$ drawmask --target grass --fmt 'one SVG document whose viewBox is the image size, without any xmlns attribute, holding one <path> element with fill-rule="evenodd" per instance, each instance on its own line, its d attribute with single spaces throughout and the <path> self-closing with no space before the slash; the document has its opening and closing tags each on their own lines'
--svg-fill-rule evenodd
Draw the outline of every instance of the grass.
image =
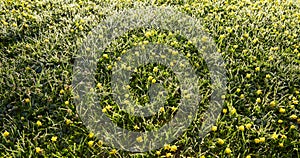
<svg viewBox="0 0 300 158">
<path fill-rule="evenodd" d="M 198 137 L 202 119 L 198 115 L 186 131 L 171 144 L 167 144 L 162 148 L 140 154 L 132 153 L 110 147 L 88 130 L 76 111 L 72 83 L 73 66 L 76 54 L 89 32 L 114 11 L 133 7 L 133 0 L 93 0 L 89 1 L 69 0 L 55 0 L 51 1 L 43 0 L 5 0 L 0 2 L 0 75 L 0 119 L 1 123 L 0 132 L 0 157 L 159 157 L 278 157 L 299 157 L 299 143 L 300 55 L 300 24 L 300 7 L 294 3 L 284 1 L 279 3 L 275 1 L 228 0 L 211 1 L 207 0 L 195 1 L 184 1 L 180 0 L 172 1 L 160 0 L 144 2 L 150 5 L 162 6 L 169 5 L 179 11 L 200 19 L 207 31 L 215 41 L 218 51 L 222 56 L 226 64 L 228 83 L 222 112 L 209 133 L 203 137 Z M 184 38 L 177 38 L 177 34 L 171 34 L 166 30 L 144 29 L 136 29 L 119 38 L 118 46 L 112 45 L 107 51 L 108 57 L 104 56 L 98 64 L 99 71 L 111 72 L 109 66 L 123 50 L 147 42 L 156 42 L 161 36 L 161 42 L 168 44 L 177 41 L 178 45 L 173 45 L 179 52 L 189 56 L 190 61 L 200 66 L 198 72 L 203 80 L 199 95 L 204 96 L 198 114 L 202 113 L 210 95 L 209 87 L 210 83 L 206 81 L 205 63 L 196 51 L 187 42 Z M 140 131 L 155 129 L 171 119 L 176 109 L 178 95 L 168 95 L 169 104 L 152 118 L 137 118 L 129 115 L 118 109 L 118 105 L 112 103 L 110 96 L 100 101 L 105 113 L 118 125 L 131 130 Z M 139 68 L 133 79 L 129 86 L 134 87 L 138 85 L 142 89 L 130 88 L 135 100 L 144 104 L 150 100 L 146 97 L 140 97 L 151 83 L 149 76 L 156 77 L 157 81 L 163 80 L 174 76 L 171 71 L 162 65 L 152 64 Z M 98 82 L 102 84 L 95 87 L 96 93 L 109 88 L 107 84 L 110 78 L 99 78 Z M 171 85 L 169 91 L 173 91 L 176 86 L 176 77 L 171 81 L 167 82 L 165 86 Z M 146 31 L 155 31 L 155 35 L 148 37 Z M 154 67 L 158 68 L 161 74 L 153 72 Z"/>
</svg>

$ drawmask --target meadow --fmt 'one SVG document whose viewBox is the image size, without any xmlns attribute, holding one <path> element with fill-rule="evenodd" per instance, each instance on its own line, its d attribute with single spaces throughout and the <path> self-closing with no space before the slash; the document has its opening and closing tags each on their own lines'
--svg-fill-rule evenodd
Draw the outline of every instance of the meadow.
<svg viewBox="0 0 300 158">
<path fill-rule="evenodd" d="M 88 36 L 99 23 L 117 11 L 132 8 L 137 1 L 129 0 L 2 0 L 0 4 L 0 141 L 0 157 L 165 157 L 240 157 L 244 158 L 259 157 L 300 157 L 300 135 L 299 131 L 300 115 L 300 7 L 295 1 L 283 0 L 198 0 L 139 0 L 139 2 L 160 7 L 170 6 L 180 12 L 200 20 L 205 30 L 212 38 L 216 46 L 216 50 L 224 59 L 227 79 L 226 92 L 222 97 L 224 103 L 216 121 L 204 136 L 199 135 L 203 119 L 201 114 L 205 111 L 212 93 L 210 89 L 209 71 L 201 55 L 187 39 L 173 32 L 152 28 L 137 28 L 122 35 L 104 51 L 97 65 L 96 83 L 93 91 L 103 96 L 99 102 L 101 106 L 98 110 L 107 116 L 120 127 L 133 131 L 144 131 L 158 129 L 171 120 L 173 115 L 179 111 L 178 103 L 182 92 L 175 87 L 179 82 L 173 72 L 162 64 L 151 64 L 135 68 L 132 78 L 127 86 L 134 100 L 143 105 L 150 101 L 146 94 L 149 85 L 172 78 L 163 84 L 169 93 L 167 97 L 167 104 L 149 118 L 135 117 L 121 110 L 110 95 L 104 95 L 110 88 L 111 75 L 115 62 L 122 60 L 118 57 L 125 53 L 127 49 L 152 43 L 164 43 L 171 46 L 175 49 L 189 59 L 201 78 L 198 95 L 202 97 L 197 115 L 183 134 L 170 143 L 161 148 L 141 153 L 135 153 L 112 147 L 98 137 L 86 127 L 76 109 L 76 96 L 73 91 L 72 81 L 75 59 L 77 53 Z M 138 144 L 143 139 L 136 139 Z"/>
</svg>

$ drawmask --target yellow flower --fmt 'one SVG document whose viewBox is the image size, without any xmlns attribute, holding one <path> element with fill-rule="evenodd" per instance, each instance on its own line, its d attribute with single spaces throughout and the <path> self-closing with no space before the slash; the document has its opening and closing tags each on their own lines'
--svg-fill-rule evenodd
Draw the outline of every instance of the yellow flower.
<svg viewBox="0 0 300 158">
<path fill-rule="evenodd" d="M 279 124 L 283 123 L 283 120 L 279 119 L 278 122 Z"/>
<path fill-rule="evenodd" d="M 278 137 L 279 136 L 275 133 L 274 132 L 271 136 L 272 139 L 277 139 Z"/>
<path fill-rule="evenodd" d="M 149 76 L 148 79 L 148 81 L 152 81 L 153 77 L 151 76 Z"/>
<path fill-rule="evenodd" d="M 42 153 L 42 149 L 40 147 L 36 147 L 36 149 L 35 147 L 36 153 Z"/>
<path fill-rule="evenodd" d="M 156 83 L 156 79 L 152 79 L 151 83 L 152 81 L 152 83 Z"/>
<path fill-rule="evenodd" d="M 2 21 L 5 26 L 7 26 L 9 23 L 5 21 Z"/>
<path fill-rule="evenodd" d="M 280 147 L 284 147 L 284 144 L 283 143 L 279 143 L 278 147 L 279 146 Z"/>
<path fill-rule="evenodd" d="M 252 42 L 255 44 L 259 41 L 256 37 Z"/>
<path fill-rule="evenodd" d="M 172 154 L 170 153 L 166 153 L 166 156 L 167 158 L 172 156 Z"/>
<path fill-rule="evenodd" d="M 63 94 L 64 92 L 64 90 L 62 88 L 60 91 L 60 94 Z"/>
<path fill-rule="evenodd" d="M 177 55 L 178 53 L 178 51 L 172 51 L 172 55 Z"/>
<path fill-rule="evenodd" d="M 242 35 L 244 36 L 242 37 L 248 38 L 250 36 L 248 35 L 250 34 L 246 33 Z"/>
<path fill-rule="evenodd" d="M 260 139 L 256 138 L 255 137 L 254 142 L 258 144 L 259 142 L 260 144 Z"/>
<path fill-rule="evenodd" d="M 251 155 L 247 155 L 246 158 L 251 158 Z"/>
<path fill-rule="evenodd" d="M 151 35 L 152 37 L 152 32 L 151 31 L 147 31 L 146 33 L 145 31 L 145 35 L 148 39 Z"/>
<path fill-rule="evenodd" d="M 259 72 L 257 71 L 260 71 L 260 67 L 256 67 L 255 70 L 255 71 Z"/>
<path fill-rule="evenodd" d="M 232 115 L 236 113 L 236 109 L 234 108 L 232 108 L 230 112 L 231 116 Z"/>
<path fill-rule="evenodd" d="M 138 138 L 137 136 L 136 141 L 140 143 L 144 141 L 143 140 L 142 136 L 139 137 Z"/>
<path fill-rule="evenodd" d="M 176 145 L 172 145 L 170 148 L 170 151 L 175 152 L 177 151 L 177 146 Z"/>
<path fill-rule="evenodd" d="M 52 142 L 56 142 L 58 137 L 57 136 L 53 136 L 51 139 Z"/>
<path fill-rule="evenodd" d="M 256 101 L 257 103 L 261 103 L 261 99 L 259 98 L 257 98 Z"/>
<path fill-rule="evenodd" d="M 227 36 L 223 34 L 223 35 L 218 36 L 221 38 L 219 39 L 223 39 Z"/>
<path fill-rule="evenodd" d="M 225 115 L 227 113 L 227 109 L 223 109 L 222 111 Z"/>
<path fill-rule="evenodd" d="M 156 155 L 160 156 L 161 154 L 161 152 L 160 151 L 156 151 Z"/>
<path fill-rule="evenodd" d="M 280 108 L 279 111 L 281 113 L 285 113 L 286 110 L 284 108 Z"/>
<path fill-rule="evenodd" d="M 65 101 L 65 105 L 69 105 L 69 101 Z"/>
<path fill-rule="evenodd" d="M 108 54 L 103 54 L 103 58 L 106 59 L 108 59 Z"/>
<path fill-rule="evenodd" d="M 281 136 L 282 139 L 286 139 L 288 137 L 285 135 L 281 135 Z"/>
<path fill-rule="evenodd" d="M 104 107 L 102 110 L 103 113 L 106 113 L 107 111 L 106 107 L 105 109 Z"/>
<path fill-rule="evenodd" d="M 250 129 L 252 125 L 251 123 L 248 123 L 244 126 L 248 129 Z"/>
<path fill-rule="evenodd" d="M 232 152 L 230 148 L 226 148 L 225 151 L 226 154 L 230 154 Z"/>
<path fill-rule="evenodd" d="M 170 62 L 170 66 L 173 67 L 174 65 L 174 63 L 172 62 Z"/>
<path fill-rule="evenodd" d="M 29 46 L 31 45 L 27 44 L 24 46 L 28 49 L 31 47 Z M 26 70 L 29 71 L 30 70 L 30 67 L 27 67 L 26 66 Z M 28 68 L 29 68 L 28 70 L 27 68 Z"/>
<path fill-rule="evenodd" d="M 89 139 L 90 138 L 93 138 L 94 136 L 94 132 L 93 134 L 92 132 L 88 134 Z"/>
<path fill-rule="evenodd" d="M 264 143 L 265 141 L 265 137 L 260 137 L 262 138 L 259 138 L 260 143 Z"/>
<path fill-rule="evenodd" d="M 140 129 L 139 128 L 136 124 L 133 128 L 136 130 Z"/>
<path fill-rule="evenodd" d="M 296 120 L 297 118 L 297 116 L 293 114 L 293 115 L 290 116 L 290 118 Z"/>
<path fill-rule="evenodd" d="M 162 113 L 166 111 L 165 110 L 164 107 L 162 107 L 158 110 Z"/>
<path fill-rule="evenodd" d="M 41 127 L 42 125 L 41 121 L 37 121 L 36 124 L 39 128 L 40 125 Z"/>
<path fill-rule="evenodd" d="M 294 105 L 290 105 L 290 108 L 293 109 L 296 107 Z"/>
<path fill-rule="evenodd" d="M 101 89 L 102 88 L 102 84 L 101 83 L 97 83 L 97 88 Z"/>
<path fill-rule="evenodd" d="M 28 99 L 27 97 L 25 100 L 25 103 L 29 103 L 30 101 L 29 97 Z"/>
<path fill-rule="evenodd" d="M 153 72 L 158 72 L 158 67 L 154 67 L 153 70 Z"/>
<path fill-rule="evenodd" d="M 244 93 L 243 95 L 242 93 L 240 96 L 240 99 L 244 99 L 245 97 Z"/>
<path fill-rule="evenodd" d="M 108 110 L 111 110 L 113 107 L 111 105 L 107 105 L 105 108 Z"/>
<path fill-rule="evenodd" d="M 221 145 L 223 145 L 225 143 L 223 139 L 219 138 L 218 137 L 217 143 Z"/>
<path fill-rule="evenodd" d="M 246 74 L 246 78 L 249 78 L 247 79 L 251 78 L 251 74 Z"/>
<path fill-rule="evenodd" d="M 258 95 L 262 94 L 262 90 L 257 90 L 256 94 Z"/>
<path fill-rule="evenodd" d="M 112 68 L 112 65 L 108 65 L 107 68 L 109 70 L 113 69 Z"/>
<path fill-rule="evenodd" d="M 275 101 L 271 101 L 270 104 L 271 107 L 273 107 L 277 104 L 276 103 Z"/>
<path fill-rule="evenodd" d="M 90 88 L 90 92 L 94 92 L 94 88 Z"/>
<path fill-rule="evenodd" d="M 238 93 L 242 90 L 239 88 L 235 91 Z"/>
<path fill-rule="evenodd" d="M 243 125 L 242 125 L 237 128 L 241 131 L 244 131 L 245 129 Z"/>
<path fill-rule="evenodd" d="M 26 71 L 32 70 L 31 69 L 31 68 L 27 66 L 25 69 L 26 69 Z"/>
<path fill-rule="evenodd" d="M 164 147 L 165 150 L 170 150 L 171 146 L 169 144 L 165 144 Z"/>
<path fill-rule="evenodd" d="M 11 134 L 9 132 L 5 131 L 3 134 L 4 137 L 7 137 Z"/>
<path fill-rule="evenodd" d="M 291 129 L 295 129 L 297 127 L 295 125 L 291 125 L 290 127 Z"/>
<path fill-rule="evenodd" d="M 178 108 L 176 107 L 171 107 L 171 109 L 174 113 Z"/>
<path fill-rule="evenodd" d="M 267 79 L 270 79 L 271 77 L 270 73 L 269 75 L 268 73 L 266 76 Z"/>
<path fill-rule="evenodd" d="M 94 141 L 89 141 L 88 144 L 89 147 L 93 147 L 94 143 Z"/>
<path fill-rule="evenodd" d="M 66 119 L 66 124 L 68 125 L 72 123 L 73 122 L 69 119 Z"/>
<path fill-rule="evenodd" d="M 205 156 L 203 155 L 199 158 L 205 158 Z"/>
<path fill-rule="evenodd" d="M 211 129 L 213 132 L 217 131 L 217 126 L 212 126 Z"/>
</svg>

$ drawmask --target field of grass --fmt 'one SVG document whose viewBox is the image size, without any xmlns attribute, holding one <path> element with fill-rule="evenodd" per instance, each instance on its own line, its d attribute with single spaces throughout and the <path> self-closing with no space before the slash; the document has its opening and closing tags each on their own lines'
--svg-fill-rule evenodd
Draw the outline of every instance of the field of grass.
<svg viewBox="0 0 300 158">
<path fill-rule="evenodd" d="M 164 43 L 172 47 L 189 59 L 200 77 L 199 94 L 202 98 L 197 115 L 185 132 L 169 144 L 166 144 L 161 148 L 138 154 L 112 147 L 92 133 L 83 122 L 76 109 L 76 95 L 73 91 L 72 80 L 76 55 L 92 30 L 116 11 L 134 7 L 135 0 L 1 0 L 0 6 L 0 157 L 163 157 L 293 157 L 300 157 L 300 135 L 299 131 L 300 115 L 300 6 L 290 0 L 212 0 L 138 0 L 148 5 L 152 5 L 161 7 L 170 6 L 175 10 L 200 20 L 205 30 L 215 42 L 216 50 L 222 57 L 225 63 L 227 82 L 226 94 L 222 96 L 224 104 L 216 121 L 207 134 L 201 137 L 199 136 L 203 119 L 201 114 L 205 111 L 212 93 L 207 68 L 201 55 L 187 39 L 173 32 L 152 28 L 137 28 L 121 36 L 104 51 L 97 65 L 97 72 L 95 86 L 93 90 L 101 96 L 99 112 L 103 112 L 118 126 L 129 130 L 142 132 L 157 129 L 167 123 L 180 108 L 178 104 L 182 92 L 176 89 L 178 81 L 171 70 L 160 64 L 150 64 L 136 68 L 129 85 L 130 93 L 136 101 L 143 105 L 149 102 L 146 92 L 150 85 L 171 78 L 170 82 L 164 82 L 164 87 L 168 88 L 167 104 L 149 118 L 135 117 L 121 110 L 110 95 L 103 95 L 110 90 L 109 86 L 110 76 L 120 54 L 126 54 L 127 49 L 137 46 L 144 46 L 150 43 Z M 137 143 L 144 141 L 137 139 Z"/>
</svg>

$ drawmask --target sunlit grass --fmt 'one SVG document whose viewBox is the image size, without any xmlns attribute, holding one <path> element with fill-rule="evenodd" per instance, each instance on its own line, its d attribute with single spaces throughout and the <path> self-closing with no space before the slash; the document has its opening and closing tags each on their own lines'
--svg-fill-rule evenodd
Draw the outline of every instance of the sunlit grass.
<svg viewBox="0 0 300 158">
<path fill-rule="evenodd" d="M 172 1 L 158 0 L 145 3 L 161 6 L 170 5 L 182 12 L 200 19 L 216 43 L 218 51 L 222 56 L 226 64 L 228 80 L 227 93 L 223 98 L 225 103 L 216 124 L 212 127 L 210 132 L 203 138 L 198 137 L 202 120 L 200 116 L 196 118 L 184 134 L 171 144 L 167 144 L 160 149 L 143 153 L 144 157 L 205 157 L 299 157 L 299 143 L 300 55 L 300 8 L 294 3 L 283 1 L 279 3 L 275 1 L 226 0 L 214 1 Z M 125 1 L 115 0 L 110 1 L 98 0 L 88 1 L 62 0 L 44 1 L 36 0 L 5 0 L 0 2 L 0 75 L 0 123 L 0 157 L 130 157 L 139 157 L 132 153 L 109 147 L 87 130 L 77 114 L 72 91 L 72 70 L 75 56 L 86 36 L 104 18 L 110 15 L 115 11 L 132 7 L 133 1 L 129 0 Z M 121 36 L 117 47 L 113 45 L 100 59 L 99 66 L 109 73 L 113 65 L 111 61 L 118 61 L 117 55 L 132 46 L 145 45 L 151 42 L 164 42 L 180 50 L 172 53 L 182 53 L 193 62 L 203 80 L 200 92 L 203 100 L 199 106 L 203 108 L 197 113 L 202 113 L 209 97 L 209 83 L 206 79 L 205 63 L 185 40 L 177 40 L 176 35 L 163 30 L 140 29 Z M 101 100 L 102 112 L 106 113 L 116 124 L 131 130 L 140 131 L 158 128 L 169 120 L 177 110 L 178 92 L 169 97 L 170 105 L 160 109 L 153 118 L 136 118 L 118 110 L 118 106 L 106 100 Z M 136 77 L 130 85 L 134 100 L 144 103 L 150 100 L 146 97 L 141 97 L 146 87 L 167 78 L 172 77 L 172 73 L 162 65 L 151 65 L 137 68 Z M 95 91 L 100 93 L 108 88 L 104 81 L 100 80 L 96 84 Z M 175 89 L 176 78 L 168 85 L 170 91 Z M 135 89 L 134 85 L 139 85 L 142 89 Z M 140 137 L 136 143 L 145 141 Z"/>
</svg>

